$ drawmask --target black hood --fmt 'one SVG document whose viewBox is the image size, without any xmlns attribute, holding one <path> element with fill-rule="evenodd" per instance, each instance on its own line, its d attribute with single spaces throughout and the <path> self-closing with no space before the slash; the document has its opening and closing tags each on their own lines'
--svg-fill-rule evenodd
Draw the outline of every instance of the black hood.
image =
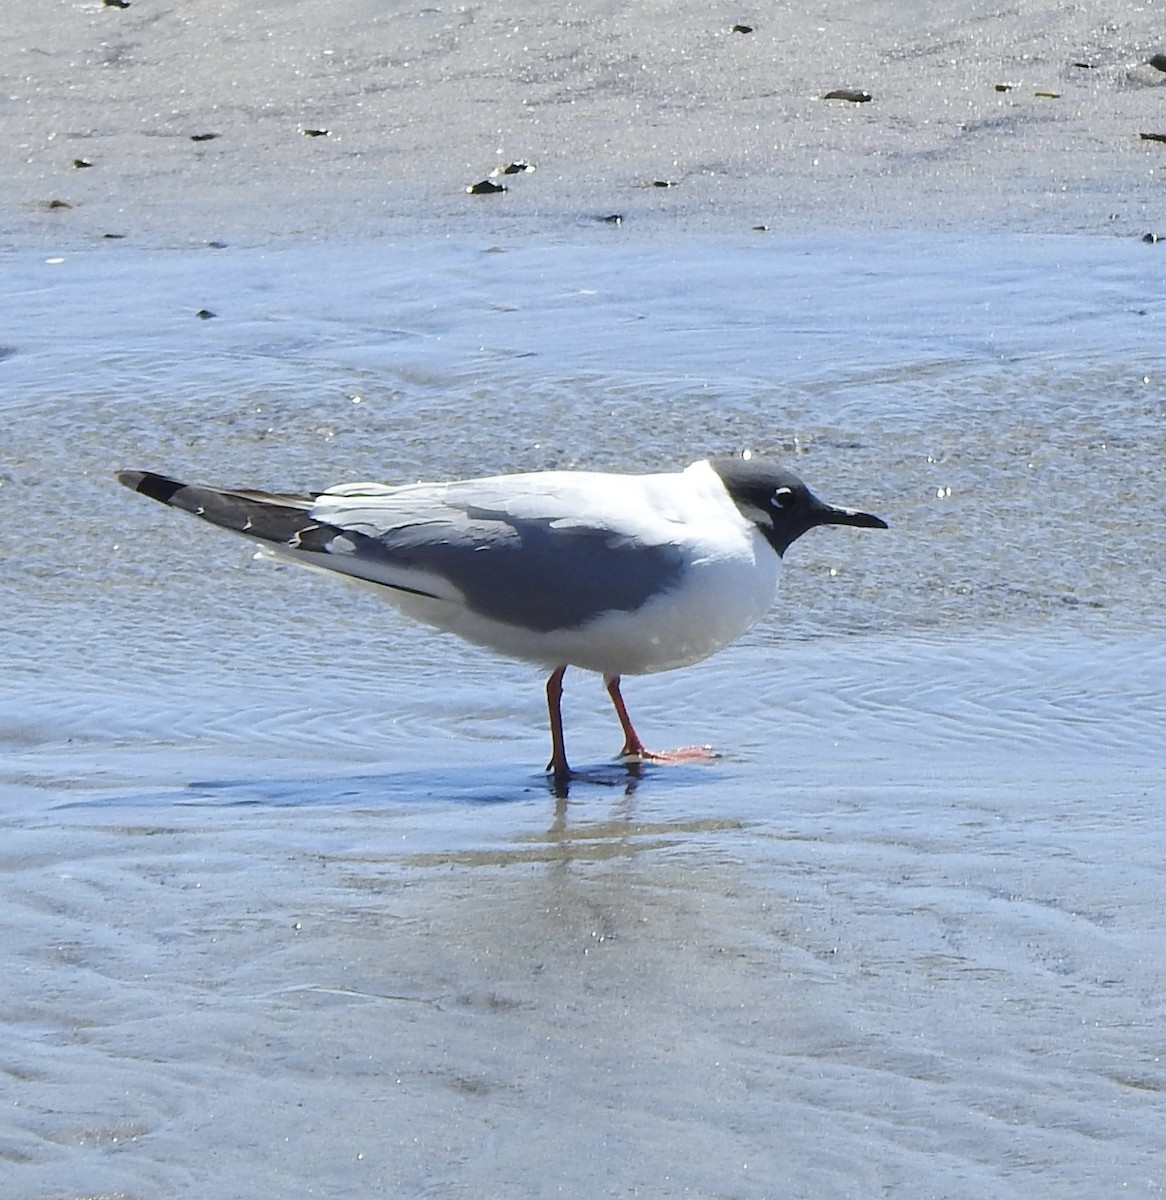
<svg viewBox="0 0 1166 1200">
<path fill-rule="evenodd" d="M 755 525 L 780 557 L 790 545 L 807 531 L 819 525 L 848 525 L 867 528 L 887 528 L 886 522 L 870 513 L 829 505 L 818 499 L 798 476 L 776 463 L 758 458 L 723 457 L 710 459 L 709 464 L 720 477 L 727 491 L 744 517 Z"/>
</svg>

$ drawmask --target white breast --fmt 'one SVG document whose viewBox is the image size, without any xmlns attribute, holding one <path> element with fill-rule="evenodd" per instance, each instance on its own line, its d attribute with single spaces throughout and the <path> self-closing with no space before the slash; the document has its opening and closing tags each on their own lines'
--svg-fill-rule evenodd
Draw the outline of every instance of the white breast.
<svg viewBox="0 0 1166 1200">
<path fill-rule="evenodd" d="M 652 673 L 692 664 L 722 649 L 754 625 L 772 606 L 782 561 L 752 524 L 742 517 L 713 469 L 702 462 L 677 475 L 611 478 L 625 518 L 629 507 L 643 506 L 644 524 L 659 539 L 661 522 L 669 527 L 668 540 L 682 549 L 687 565 L 674 586 L 634 611 L 610 611 L 576 628 L 538 632 L 484 618 L 464 605 L 387 591 L 381 593 L 403 613 L 507 656 L 535 662 L 549 668 L 564 664 L 611 675 Z M 619 496 L 630 485 L 640 490 Z"/>
</svg>

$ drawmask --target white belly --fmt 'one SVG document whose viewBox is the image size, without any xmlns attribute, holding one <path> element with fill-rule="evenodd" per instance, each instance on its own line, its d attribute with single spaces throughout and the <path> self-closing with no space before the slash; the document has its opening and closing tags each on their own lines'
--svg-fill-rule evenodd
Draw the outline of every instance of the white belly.
<svg viewBox="0 0 1166 1200">
<path fill-rule="evenodd" d="M 485 619 L 459 605 L 377 589 L 406 615 L 512 658 L 535 662 L 549 669 L 566 664 L 608 676 L 651 673 L 689 665 L 706 658 L 738 638 L 764 616 L 772 605 L 782 562 L 759 534 L 751 530 L 733 556 L 698 560 L 692 563 L 676 587 L 634 611 L 611 611 L 578 628 L 537 632 Z"/>
<path fill-rule="evenodd" d="M 586 523 L 651 550 L 662 547 L 680 560 L 677 569 L 658 572 L 658 591 L 633 610 L 603 609 L 604 592 L 590 589 L 588 610 L 600 614 L 587 621 L 558 594 L 524 593 L 516 612 L 564 613 L 562 627 L 538 629 L 504 622 L 498 606 L 475 604 L 448 578 L 371 554 L 362 555 L 336 538 L 337 551 L 326 555 L 278 546 L 275 553 L 303 564 L 338 571 L 376 586 L 379 595 L 406 615 L 508 656 L 552 667 L 570 665 L 611 676 L 661 671 L 695 663 L 729 644 L 756 623 L 771 607 L 782 561 L 753 524 L 742 516 L 710 464 L 700 461 L 679 474 L 644 476 L 596 476 L 585 473 L 550 473 L 475 482 L 478 503 L 514 513 L 516 521 L 540 519 L 569 538 L 586 512 Z M 444 484 L 397 489 L 363 486 L 322 496 L 313 515 L 375 540 L 379 528 L 392 526 L 399 493 L 414 502 L 421 519 L 431 510 L 445 518 L 462 510 L 446 504 Z M 579 556 L 580 570 L 614 572 L 621 560 L 619 553 L 604 562 L 590 549 Z M 511 591 L 522 584 L 521 560 L 514 558 L 506 582 Z M 611 602 L 628 594 L 612 575 Z M 483 549 L 467 543 L 461 551 L 471 557 Z"/>
</svg>

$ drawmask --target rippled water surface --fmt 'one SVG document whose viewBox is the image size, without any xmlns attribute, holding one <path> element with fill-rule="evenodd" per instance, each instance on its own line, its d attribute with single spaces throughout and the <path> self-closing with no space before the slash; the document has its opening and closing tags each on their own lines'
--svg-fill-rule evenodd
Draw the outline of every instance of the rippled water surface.
<svg viewBox="0 0 1166 1200">
<path fill-rule="evenodd" d="M 0 376 L 6 668 L 0 688 L 0 912 L 4 1195 L 24 1198 L 284 1195 L 1031 1196 L 1159 1195 L 1163 1192 L 1163 990 L 1166 479 L 1162 261 L 1158 248 L 1120 239 L 946 238 L 641 246 L 602 226 L 574 245 L 369 244 L 142 253 L 120 243 L 61 257 L 9 253 Z M 880 513 L 890 531 L 820 530 L 792 549 L 773 616 L 721 656 L 688 671 L 627 682 L 626 698 L 650 743 L 714 742 L 716 763 L 629 771 L 610 762 L 618 733 L 596 678 L 569 674 L 566 716 L 573 760 L 590 774 L 561 802 L 547 792 L 544 700 L 538 673 L 409 625 L 373 597 L 314 574 L 254 561 L 249 546 L 118 488 L 113 471 L 144 466 L 195 480 L 290 490 L 366 478 L 400 481 L 563 466 L 661 470 L 743 447 L 788 459 L 824 498 Z"/>
</svg>

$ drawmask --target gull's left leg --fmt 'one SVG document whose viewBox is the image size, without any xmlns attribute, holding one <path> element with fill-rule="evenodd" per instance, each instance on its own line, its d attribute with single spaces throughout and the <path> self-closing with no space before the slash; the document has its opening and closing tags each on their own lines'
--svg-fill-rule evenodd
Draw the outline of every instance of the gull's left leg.
<svg viewBox="0 0 1166 1200">
<path fill-rule="evenodd" d="M 620 676 L 605 677 L 605 685 L 624 733 L 624 745 L 619 757 L 651 761 L 681 761 L 708 760 L 716 756 L 710 746 L 690 746 L 664 751 L 651 751 L 646 748 L 631 722 L 620 688 Z"/>
</svg>

